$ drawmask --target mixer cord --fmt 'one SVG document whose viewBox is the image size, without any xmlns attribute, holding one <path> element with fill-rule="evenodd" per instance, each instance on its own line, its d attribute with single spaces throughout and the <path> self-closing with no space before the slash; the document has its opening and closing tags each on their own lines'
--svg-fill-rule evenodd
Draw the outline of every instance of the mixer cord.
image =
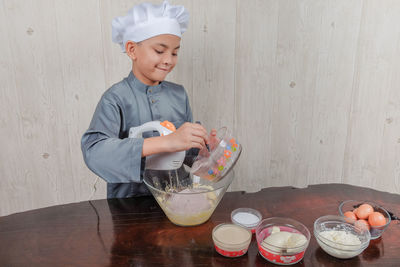
<svg viewBox="0 0 400 267">
<path fill-rule="evenodd" d="M 97 190 L 97 188 L 96 186 L 99 179 L 99 177 L 96 177 L 95 181 L 93 185 L 93 189 L 88 201 L 91 206 L 96 214 L 97 218 L 97 235 L 99 239 L 101 244 L 102 244 L 103 249 L 107 254 L 107 250 L 104 243 L 103 239 L 101 235 L 100 228 L 100 217 L 98 212 L 96 208 L 92 202 L 93 201 L 91 201 L 94 195 Z"/>
<path fill-rule="evenodd" d="M 93 197 L 94 195 L 97 190 L 97 187 L 96 186 L 99 179 L 99 177 L 97 176 L 94 182 L 92 191 L 90 196 L 89 197 L 89 202 Z"/>
</svg>

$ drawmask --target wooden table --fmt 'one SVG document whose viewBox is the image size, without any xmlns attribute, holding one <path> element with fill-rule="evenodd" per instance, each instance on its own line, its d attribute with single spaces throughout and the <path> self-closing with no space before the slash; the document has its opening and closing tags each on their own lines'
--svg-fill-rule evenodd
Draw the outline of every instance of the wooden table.
<svg viewBox="0 0 400 267">
<path fill-rule="evenodd" d="M 57 206 L 0 217 L 0 266 L 177 266 L 181 267 L 192 266 L 274 266 L 261 257 L 258 253 L 256 241 L 254 236 L 247 255 L 232 259 L 221 256 L 214 249 L 211 234 L 212 230 L 217 224 L 230 221 L 230 214 L 233 209 L 240 207 L 251 207 L 259 210 L 264 218 L 276 216 L 293 218 L 305 224 L 312 234 L 314 221 L 320 216 L 330 214 L 338 214 L 338 206 L 341 201 L 349 199 L 358 199 L 374 201 L 382 205 L 396 215 L 400 215 L 400 195 L 386 193 L 364 188 L 340 184 L 312 185 L 302 190 L 289 187 L 267 188 L 256 193 L 230 192 L 226 193 L 210 220 L 200 226 L 190 227 L 177 227 L 169 221 L 152 197 L 145 197 L 126 199 L 102 200 Z M 372 241 L 367 249 L 360 256 L 347 260 L 341 260 L 331 257 L 319 248 L 313 235 L 303 260 L 294 266 L 400 266 L 400 226 L 398 220 L 393 220 L 380 239 Z"/>
</svg>

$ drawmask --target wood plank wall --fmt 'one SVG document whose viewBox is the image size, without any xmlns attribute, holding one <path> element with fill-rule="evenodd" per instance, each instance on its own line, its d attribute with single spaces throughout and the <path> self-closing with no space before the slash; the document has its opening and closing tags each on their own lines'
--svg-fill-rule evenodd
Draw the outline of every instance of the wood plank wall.
<svg viewBox="0 0 400 267">
<path fill-rule="evenodd" d="M 300 187 L 318 183 L 348 183 L 400 194 L 400 15 L 400 2 L 395 0 L 378 1 L 316 0 L 201 0 L 171 0 L 170 3 L 186 5 L 191 14 L 191 23 L 183 38 L 178 65 L 167 79 L 184 85 L 190 97 L 195 120 L 200 120 L 208 128 L 224 126 L 231 128 L 244 147 L 241 159 L 235 169 L 236 177 L 229 190 L 257 191 L 263 187 L 292 185 Z M 111 40 L 111 19 L 123 14 L 139 0 L 0 0 L 0 134 L 1 142 L 0 165 L 0 215 L 53 205 L 87 200 L 93 191 L 94 176 L 84 164 L 80 149 L 80 137 L 87 128 L 96 105 L 101 95 L 109 86 L 125 77 L 130 69 L 130 61 Z M 105 198 L 105 183 L 100 180 L 93 198 Z"/>
</svg>

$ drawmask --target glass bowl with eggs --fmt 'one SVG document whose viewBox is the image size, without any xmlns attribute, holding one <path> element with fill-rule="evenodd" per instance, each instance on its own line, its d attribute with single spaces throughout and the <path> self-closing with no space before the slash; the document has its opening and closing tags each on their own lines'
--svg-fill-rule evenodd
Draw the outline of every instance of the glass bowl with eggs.
<svg viewBox="0 0 400 267">
<path fill-rule="evenodd" d="M 369 230 L 371 235 L 371 239 L 376 239 L 380 237 L 390 223 L 391 221 L 391 217 L 386 209 L 375 203 L 368 201 L 348 200 L 342 202 L 339 206 L 339 211 L 340 215 L 356 220 L 355 224 L 362 224 L 366 226 Z"/>
<path fill-rule="evenodd" d="M 261 221 L 256 228 L 256 237 L 260 255 L 266 260 L 275 264 L 284 265 L 289 265 L 294 264 L 302 260 L 309 243 L 311 235 L 306 226 L 296 220 L 288 218 L 272 217 Z"/>
<path fill-rule="evenodd" d="M 342 259 L 346 259 L 354 257 L 360 254 L 368 247 L 371 236 L 367 227 L 361 224 L 357 225 L 355 220 L 347 218 L 343 216 L 329 215 L 318 218 L 314 223 L 314 235 L 319 245 L 325 252 L 334 257 Z"/>
</svg>

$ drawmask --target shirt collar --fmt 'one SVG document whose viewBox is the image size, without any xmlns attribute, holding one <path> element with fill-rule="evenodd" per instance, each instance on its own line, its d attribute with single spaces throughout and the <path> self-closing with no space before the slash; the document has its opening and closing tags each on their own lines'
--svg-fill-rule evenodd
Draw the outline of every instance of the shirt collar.
<svg viewBox="0 0 400 267">
<path fill-rule="evenodd" d="M 138 79 L 137 79 L 131 70 L 127 78 L 128 82 L 132 89 L 135 89 L 140 91 L 144 93 L 147 93 L 149 89 L 153 90 L 150 92 L 154 93 L 159 92 L 161 89 L 163 85 L 163 82 L 160 82 L 158 85 L 152 86 L 147 85 L 143 83 Z"/>
</svg>

